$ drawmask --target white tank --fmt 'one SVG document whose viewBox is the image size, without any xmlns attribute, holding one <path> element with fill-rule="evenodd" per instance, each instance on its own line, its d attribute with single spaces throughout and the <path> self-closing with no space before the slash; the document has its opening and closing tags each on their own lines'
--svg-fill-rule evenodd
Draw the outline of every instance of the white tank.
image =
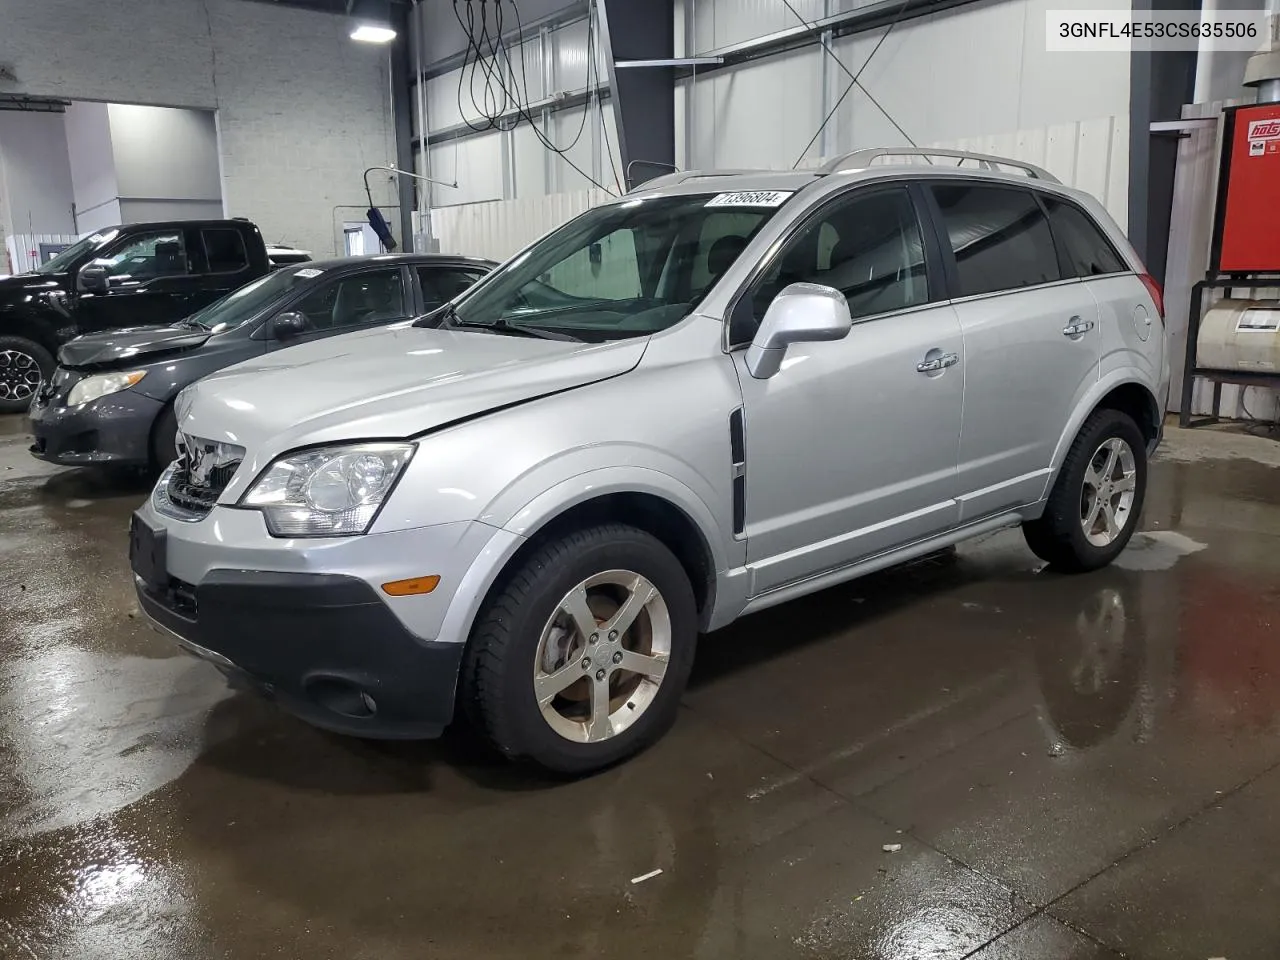
<svg viewBox="0 0 1280 960">
<path fill-rule="evenodd" d="M 1201 322 L 1197 346 L 1197 365 L 1202 368 L 1237 372 L 1280 373 L 1280 302 L 1226 299 L 1217 302 L 1206 312 Z"/>
</svg>

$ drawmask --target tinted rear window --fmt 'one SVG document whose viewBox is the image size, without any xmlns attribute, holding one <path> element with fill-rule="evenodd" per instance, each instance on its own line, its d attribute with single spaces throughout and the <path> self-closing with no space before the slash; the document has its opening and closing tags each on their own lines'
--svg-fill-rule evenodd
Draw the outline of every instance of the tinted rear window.
<svg viewBox="0 0 1280 960">
<path fill-rule="evenodd" d="M 1055 238 L 1063 254 L 1067 267 L 1075 277 L 1085 277 L 1125 272 L 1129 269 L 1117 251 L 1094 221 L 1080 209 L 1071 204 L 1044 196 Z"/>
<path fill-rule="evenodd" d="M 955 257 L 958 275 L 958 296 L 969 296 L 1046 283 L 1062 279 L 1048 222 L 1032 194 L 1025 190 L 974 184 L 938 184 L 933 190 L 942 214 L 944 227 Z"/>
<path fill-rule="evenodd" d="M 243 238 L 239 231 L 232 229 L 215 229 L 203 229 L 202 234 L 208 260 L 210 273 L 233 273 L 248 269 L 248 257 Z"/>
</svg>

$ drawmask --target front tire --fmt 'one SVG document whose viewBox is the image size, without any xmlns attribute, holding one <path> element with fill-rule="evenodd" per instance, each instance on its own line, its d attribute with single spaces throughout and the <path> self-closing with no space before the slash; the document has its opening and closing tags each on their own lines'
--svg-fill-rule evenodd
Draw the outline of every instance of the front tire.
<svg viewBox="0 0 1280 960">
<path fill-rule="evenodd" d="M 578 775 L 604 768 L 636 753 L 656 741 L 673 723 L 693 661 L 697 632 L 696 602 L 686 572 L 671 551 L 647 532 L 611 522 L 571 533 L 540 545 L 497 585 L 477 619 L 463 663 L 462 704 L 484 735 L 504 756 L 526 758 L 554 772 Z"/>
<path fill-rule="evenodd" d="M 1120 411 L 1100 408 L 1087 418 L 1064 461 L 1041 518 L 1023 524 L 1024 536 L 1032 552 L 1062 572 L 1085 572 L 1106 566 L 1124 549 L 1136 528 L 1143 503 L 1147 477 L 1146 441 L 1132 418 Z"/>
<path fill-rule="evenodd" d="M 0 414 L 26 413 L 42 382 L 52 377 L 56 366 L 53 356 L 43 347 L 34 341 L 18 336 L 0 336 Z"/>
</svg>

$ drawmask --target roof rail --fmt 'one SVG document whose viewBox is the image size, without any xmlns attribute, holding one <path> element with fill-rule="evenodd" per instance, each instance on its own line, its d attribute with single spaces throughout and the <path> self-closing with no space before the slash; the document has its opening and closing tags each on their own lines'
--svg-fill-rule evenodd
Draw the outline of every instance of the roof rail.
<svg viewBox="0 0 1280 960">
<path fill-rule="evenodd" d="M 1030 178 L 1056 183 L 1062 182 L 1041 167 L 1014 159 L 960 150 L 897 147 L 893 148 L 870 148 L 852 152 L 830 160 L 818 169 L 819 175 L 827 175 L 848 170 L 861 169 L 871 166 L 874 161 L 882 157 L 913 157 L 954 159 L 961 162 L 966 160 L 976 162 L 982 170 L 999 171 L 1003 166 L 1021 170 Z"/>
<path fill-rule="evenodd" d="M 631 188 L 627 193 L 632 194 L 655 188 L 672 186 L 693 179 L 752 174 L 773 172 L 762 169 L 740 168 L 742 169 L 723 169 L 678 171 L 647 180 Z"/>
</svg>

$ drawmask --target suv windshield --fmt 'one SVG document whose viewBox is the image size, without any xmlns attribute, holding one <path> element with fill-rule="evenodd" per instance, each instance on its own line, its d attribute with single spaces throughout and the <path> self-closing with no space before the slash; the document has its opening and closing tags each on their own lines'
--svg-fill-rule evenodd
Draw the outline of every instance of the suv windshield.
<svg viewBox="0 0 1280 960">
<path fill-rule="evenodd" d="M 30 273 L 37 274 L 52 274 L 62 272 L 68 269 L 69 265 L 86 252 L 97 248 L 111 241 L 119 232 L 115 229 L 111 229 L 82 238 L 59 253 L 46 262 L 34 268 Z"/>
<path fill-rule="evenodd" d="M 449 320 L 456 325 L 541 329 L 561 332 L 579 340 L 596 341 L 647 335 L 669 328 L 689 314 L 774 213 L 787 194 L 708 194 L 634 199 L 595 208 L 572 220 L 505 265 L 454 304 Z M 769 205 L 758 205 L 762 196 Z"/>
<path fill-rule="evenodd" d="M 237 327 L 274 301 L 311 282 L 324 272 L 314 267 L 291 269 L 286 267 L 262 277 L 243 286 L 188 317 L 184 323 L 196 323 L 217 333 Z"/>
</svg>

